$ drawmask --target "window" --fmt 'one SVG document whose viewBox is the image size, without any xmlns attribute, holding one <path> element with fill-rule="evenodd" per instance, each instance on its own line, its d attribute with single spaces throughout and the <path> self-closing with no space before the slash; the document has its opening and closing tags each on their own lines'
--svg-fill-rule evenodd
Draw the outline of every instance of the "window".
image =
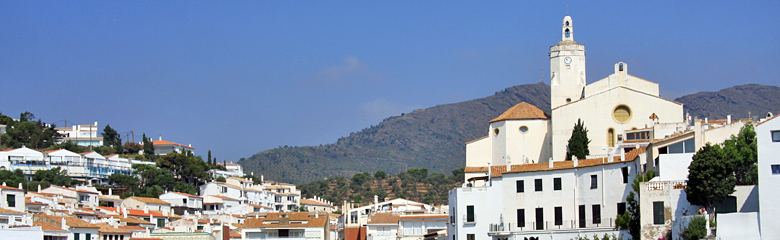
<svg viewBox="0 0 780 240">
<path fill-rule="evenodd" d="M 567 29 L 565 31 L 565 37 L 568 38 L 570 37 L 570 31 L 571 30 Z"/>
<path fill-rule="evenodd" d="M 562 217 L 562 207 L 556 207 L 554 208 L 555 214 L 555 225 L 558 226 L 562 225 L 563 222 Z"/>
<path fill-rule="evenodd" d="M 521 126 L 519 129 L 520 132 L 522 133 L 526 133 L 528 131 L 528 127 L 526 126 Z"/>
<path fill-rule="evenodd" d="M 543 185 L 542 179 L 535 179 L 535 191 L 543 191 L 543 187 L 542 183 Z"/>
<path fill-rule="evenodd" d="M 165 227 L 165 220 L 164 218 L 161 218 L 157 219 L 157 227 L 161 227 L 159 228 Z"/>
<path fill-rule="evenodd" d="M 598 187 L 598 182 L 597 178 L 598 179 L 597 175 L 591 175 L 591 184 L 590 189 L 597 189 Z"/>
<path fill-rule="evenodd" d="M 498 128 L 494 128 L 494 135 L 498 136 L 499 132 L 500 132 Z"/>
<path fill-rule="evenodd" d="M 554 178 L 554 190 L 560 190 L 562 189 L 561 182 L 561 178 Z"/>
<path fill-rule="evenodd" d="M 695 153 L 695 144 L 694 139 L 690 139 L 688 140 L 670 145 L 666 148 L 668 148 L 667 152 L 670 154 L 681 153 Z"/>
<path fill-rule="evenodd" d="M 475 234 L 467 234 L 467 240 L 475 240 Z"/>
<path fill-rule="evenodd" d="M 517 227 L 521 227 L 519 228 L 525 227 L 525 216 L 524 209 L 517 209 Z"/>
<path fill-rule="evenodd" d="M 185 198 L 183 199 L 181 200 L 183 200 L 183 204 L 186 205 L 187 203 L 187 199 Z"/>
<path fill-rule="evenodd" d="M 624 202 L 619 202 L 621 203 L 617 203 L 617 213 L 618 215 L 622 215 L 626 210 L 626 203 Z"/>
<path fill-rule="evenodd" d="M 519 193 L 523 193 L 524 191 L 524 180 L 517 180 L 516 183 L 516 192 Z"/>
<path fill-rule="evenodd" d="M 780 131 L 772 131 L 771 134 L 772 138 L 772 142 L 780 142 Z"/>
<path fill-rule="evenodd" d="M 536 230 L 543 230 L 544 228 L 544 221 L 543 212 L 543 208 L 537 208 L 535 209 L 536 215 Z"/>
<path fill-rule="evenodd" d="M 85 240 L 91 240 L 91 234 L 87 233 L 85 235 Z"/>
<path fill-rule="evenodd" d="M 74 240 L 80 240 L 79 235 L 79 233 L 73 233 L 74 235 Z"/>
<path fill-rule="evenodd" d="M 607 146 L 612 147 L 614 147 L 615 143 L 614 138 L 614 130 L 613 128 L 609 128 L 607 131 L 607 136 L 606 138 L 607 142 Z"/>
<path fill-rule="evenodd" d="M 772 174 L 774 175 L 775 174 L 780 174 L 780 165 L 771 165 Z"/>
<path fill-rule="evenodd" d="M 581 228 L 585 228 L 586 226 L 586 206 L 584 205 L 579 205 L 579 227 Z"/>
<path fill-rule="evenodd" d="M 618 105 L 613 111 L 613 118 L 616 122 L 620 123 L 624 123 L 628 122 L 631 118 L 631 111 L 629 107 L 625 105 Z"/>
<path fill-rule="evenodd" d="M 475 218 L 474 213 L 474 207 L 473 205 L 469 205 L 468 207 L 467 205 L 467 215 L 466 222 L 475 222 L 474 219 Z"/>
<path fill-rule="evenodd" d="M 654 224 L 658 225 L 659 224 L 664 224 L 665 220 L 664 211 L 664 202 L 660 201 L 661 202 L 653 202 L 653 214 Z"/>
<path fill-rule="evenodd" d="M 597 205 L 592 205 L 593 223 L 594 224 L 600 224 L 601 222 L 600 205 L 596 204 Z"/>
<path fill-rule="evenodd" d="M 621 168 L 623 178 L 623 182 L 624 184 L 628 183 L 629 170 L 628 167 L 625 167 Z"/>
<path fill-rule="evenodd" d="M 16 200 L 15 195 L 9 194 L 7 196 L 7 203 L 8 207 L 14 207 L 16 206 L 15 201 Z"/>
</svg>

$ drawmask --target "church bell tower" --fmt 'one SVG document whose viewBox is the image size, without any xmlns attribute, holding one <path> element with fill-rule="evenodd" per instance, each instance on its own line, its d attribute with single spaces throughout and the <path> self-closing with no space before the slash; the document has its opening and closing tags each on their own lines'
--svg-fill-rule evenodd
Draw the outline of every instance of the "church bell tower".
<svg viewBox="0 0 780 240">
<path fill-rule="evenodd" d="M 577 100 L 583 97 L 583 90 L 586 84 L 585 61 L 585 50 L 583 45 L 576 42 L 573 37 L 573 22 L 570 16 L 566 15 L 563 20 L 562 31 L 562 40 L 556 45 L 550 47 L 549 58 L 550 56 L 550 68 L 551 74 L 550 78 L 551 92 L 551 108 L 555 108 Z"/>
</svg>

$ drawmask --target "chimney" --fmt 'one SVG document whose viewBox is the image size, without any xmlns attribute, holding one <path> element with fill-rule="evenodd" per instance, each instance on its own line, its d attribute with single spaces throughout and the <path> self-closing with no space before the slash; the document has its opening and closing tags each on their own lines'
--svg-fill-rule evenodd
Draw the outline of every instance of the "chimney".
<svg viewBox="0 0 780 240">
<path fill-rule="evenodd" d="M 112 195 L 112 188 L 109 188 L 109 190 L 108 194 L 111 195 Z"/>
<path fill-rule="evenodd" d="M 160 134 L 159 136 L 159 140 L 162 141 L 162 138 Z"/>
<path fill-rule="evenodd" d="M 621 156 L 620 154 L 620 160 L 623 161 L 625 160 L 625 149 L 621 147 L 620 150 L 621 148 L 620 152 Z M 609 162 L 613 162 L 613 159 L 611 158 L 609 158 Z"/>
<path fill-rule="evenodd" d="M 727 115 L 727 124 L 731 124 L 731 115 Z"/>
<path fill-rule="evenodd" d="M 261 182 L 265 181 L 264 180 L 264 175 L 261 175 Z"/>
<path fill-rule="evenodd" d="M 152 214 L 149 215 L 150 220 L 149 222 L 153 223 L 156 227 L 156 222 Z"/>
<path fill-rule="evenodd" d="M 37 187 L 37 191 L 40 192 L 41 192 L 41 187 L 39 184 Z"/>
<path fill-rule="evenodd" d="M 94 126 L 97 127 L 98 126 L 98 122 L 96 122 L 98 121 L 94 122 Z"/>
<path fill-rule="evenodd" d="M 23 186 L 21 182 L 19 183 L 19 187 L 17 188 L 22 189 L 23 189 Z"/>
<path fill-rule="evenodd" d="M 578 157 L 576 156 L 572 156 L 573 166 L 576 167 L 578 166 Z"/>
<path fill-rule="evenodd" d="M 708 118 L 705 118 L 704 121 L 706 123 L 708 123 Z"/>
<path fill-rule="evenodd" d="M 148 207 L 145 206 L 144 209 L 144 213 L 147 214 L 149 213 Z"/>
<path fill-rule="evenodd" d="M 62 218 L 61 219 L 61 228 L 67 231 L 69 230 L 69 229 L 66 223 L 66 218 L 64 217 Z"/>
<path fill-rule="evenodd" d="M 127 208 L 124 208 L 122 212 L 123 212 L 123 217 L 125 218 L 129 217 L 127 215 Z"/>
<path fill-rule="evenodd" d="M 3 181 L 2 186 L 6 186 L 6 182 L 4 182 Z"/>
<path fill-rule="evenodd" d="M 374 212 L 377 212 L 379 210 L 378 207 L 378 195 L 374 195 Z"/>
<path fill-rule="evenodd" d="M 551 170 L 554 166 L 553 161 L 551 157 L 548 162 L 548 166 Z"/>
</svg>

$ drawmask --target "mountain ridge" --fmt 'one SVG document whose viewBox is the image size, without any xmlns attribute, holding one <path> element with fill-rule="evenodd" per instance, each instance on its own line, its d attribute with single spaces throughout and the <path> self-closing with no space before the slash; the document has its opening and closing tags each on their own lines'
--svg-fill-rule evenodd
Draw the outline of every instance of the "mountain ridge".
<svg viewBox="0 0 780 240">
<path fill-rule="evenodd" d="M 435 106 L 389 117 L 377 124 L 338 139 L 335 143 L 317 146 L 283 147 L 263 151 L 239 162 L 248 171 L 261 173 L 269 179 L 297 184 L 337 176 L 350 176 L 359 173 L 382 170 L 392 174 L 402 172 L 410 168 L 427 168 L 433 173 L 446 173 L 465 166 L 465 143 L 484 136 L 488 134 L 488 122 L 516 104 L 526 102 L 538 107 L 546 113 L 550 113 L 550 87 L 542 82 L 509 87 L 490 96 L 472 100 Z M 780 96 L 780 87 L 750 84 L 723 89 L 717 92 L 702 92 L 680 97 L 674 100 L 685 104 L 684 110 L 692 116 L 715 118 L 725 118 L 724 111 L 734 108 L 733 117 L 737 118 L 748 117 L 748 113 L 740 114 L 735 110 L 746 110 L 752 112 L 752 116 L 780 111 L 780 98 L 771 96 Z"/>
</svg>

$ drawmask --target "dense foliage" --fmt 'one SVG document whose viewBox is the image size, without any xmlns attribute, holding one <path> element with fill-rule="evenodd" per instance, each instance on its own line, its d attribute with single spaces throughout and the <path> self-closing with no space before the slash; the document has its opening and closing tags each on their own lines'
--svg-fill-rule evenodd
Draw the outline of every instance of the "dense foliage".
<svg viewBox="0 0 780 240">
<path fill-rule="evenodd" d="M 33 176 L 33 180 L 29 181 L 26 179 L 22 170 L 18 169 L 14 171 L 4 170 L 0 170 L 0 182 L 4 183 L 8 186 L 13 187 L 18 187 L 21 182 L 23 188 L 29 191 L 37 191 L 38 185 L 42 188 L 46 188 L 52 185 L 65 186 L 70 186 L 76 183 L 76 181 L 71 179 L 67 174 L 65 170 L 60 169 L 60 167 L 56 167 L 49 170 L 41 170 L 36 172 Z"/>
<path fill-rule="evenodd" d="M 747 123 L 740 131 L 737 135 L 733 135 L 722 144 L 725 157 L 729 161 L 734 173 L 737 185 L 753 185 L 758 184 L 757 150 L 756 132 L 752 123 Z"/>
<path fill-rule="evenodd" d="M 20 115 L 18 122 L 10 117 L 0 114 L 0 124 L 6 125 L 6 133 L 0 135 L 0 150 L 7 149 L 19 148 L 23 146 L 34 149 L 43 149 L 55 144 L 56 140 L 59 135 L 55 129 L 56 126 L 52 124 L 46 124 L 39 119 L 36 121 L 34 115 L 29 112 L 25 112 Z"/>
<path fill-rule="evenodd" d="M 587 138 L 588 129 L 584 126 L 584 122 L 579 118 L 573 129 L 572 134 L 568 142 L 567 148 L 568 150 L 566 154 L 566 160 L 572 160 L 572 156 L 575 156 L 579 159 L 586 159 L 586 156 L 589 155 L 589 149 L 588 145 L 592 141 Z"/>
<path fill-rule="evenodd" d="M 689 240 L 697 240 L 702 239 L 707 236 L 706 219 L 702 216 L 695 216 L 688 225 L 688 227 L 684 230 L 683 234 L 683 238 Z"/>
<path fill-rule="evenodd" d="M 721 201 L 734 192 L 736 183 L 733 166 L 727 156 L 724 150 L 718 145 L 712 145 L 708 143 L 693 155 L 693 160 L 689 166 L 689 170 L 688 183 L 685 190 L 689 202 L 696 205 L 705 206 L 709 211 L 714 213 L 714 206 Z"/>
<path fill-rule="evenodd" d="M 301 184 L 297 187 L 301 189 L 303 197 L 321 197 L 338 205 L 345 200 L 360 203 L 369 203 L 373 201 L 375 194 L 381 202 L 386 198 L 403 198 L 428 204 L 447 204 L 449 190 L 461 184 L 464 177 L 463 168 L 452 171 L 452 175 L 437 173 L 429 174 L 428 169 L 421 168 L 417 169 L 411 169 L 388 177 L 384 171 L 377 171 L 373 176 L 369 173 L 359 173 L 350 178 L 339 176 L 333 178 Z"/>
<path fill-rule="evenodd" d="M 136 164 L 132 165 L 134 176 L 130 176 L 121 174 L 114 174 L 109 177 L 109 183 L 121 187 L 129 189 L 123 197 L 133 196 L 152 197 L 157 197 L 167 191 L 173 191 L 193 194 L 197 194 L 198 187 L 210 179 L 206 171 L 209 166 L 198 156 L 193 156 L 191 152 L 181 153 L 173 152 L 159 157 L 155 166 L 140 164 Z"/>
</svg>

